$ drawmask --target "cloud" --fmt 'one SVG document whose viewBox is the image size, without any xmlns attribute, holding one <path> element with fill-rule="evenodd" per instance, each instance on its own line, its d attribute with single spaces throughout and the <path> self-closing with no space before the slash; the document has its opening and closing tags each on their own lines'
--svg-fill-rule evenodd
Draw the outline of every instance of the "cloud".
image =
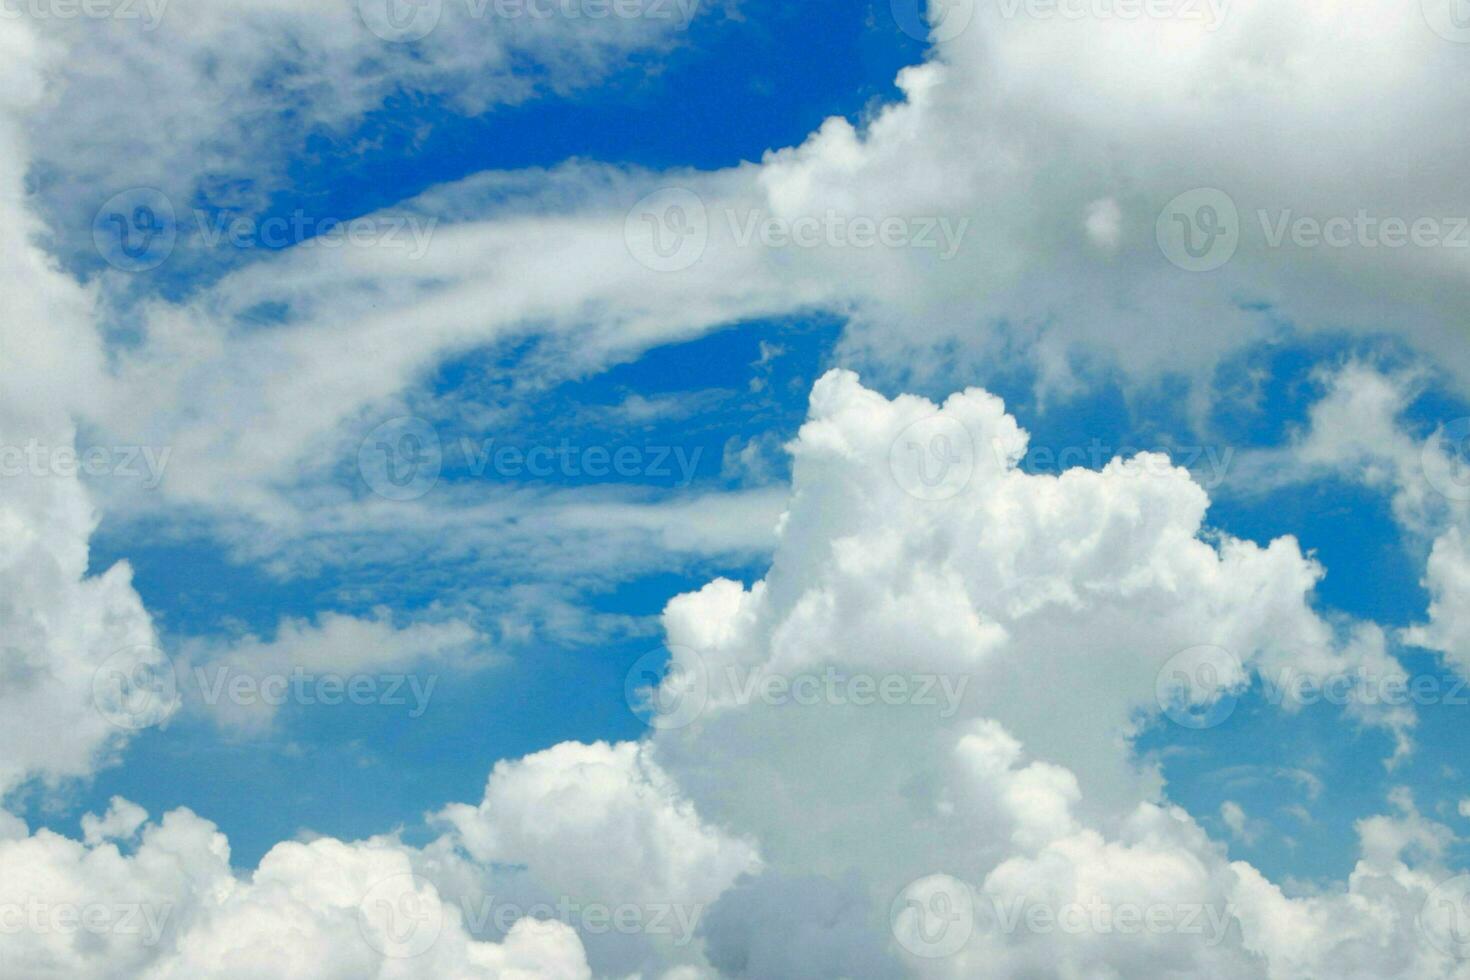
<svg viewBox="0 0 1470 980">
<path fill-rule="evenodd" d="M 324 612 L 316 622 L 284 619 L 269 642 L 249 635 L 230 641 L 193 640 L 186 643 L 178 668 L 188 701 L 218 724 L 238 734 L 262 734 L 269 730 L 281 707 L 287 703 L 405 704 L 411 718 L 427 712 L 440 670 L 465 672 L 502 664 L 505 658 L 486 651 L 487 639 L 463 620 L 419 621 L 397 626 L 389 609 L 379 607 L 369 618 Z"/>
</svg>

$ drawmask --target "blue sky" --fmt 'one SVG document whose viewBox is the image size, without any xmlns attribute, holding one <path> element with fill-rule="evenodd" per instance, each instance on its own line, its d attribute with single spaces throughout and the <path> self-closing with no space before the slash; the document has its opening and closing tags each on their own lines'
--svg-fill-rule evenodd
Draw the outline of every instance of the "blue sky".
<svg viewBox="0 0 1470 980">
<path fill-rule="evenodd" d="M 1250 234 L 1271 215 L 1448 215 L 1469 210 L 1435 119 L 1461 118 L 1462 87 L 1446 84 L 1464 47 L 1430 9 L 1410 25 L 1387 7 L 1338 22 L 1294 1 L 1269 14 L 1242 0 L 1223 25 L 1117 20 L 1109 3 L 1063 19 L 1027 0 L 969 11 L 959 34 L 919 35 L 917 5 L 712 0 L 687 29 L 453 19 L 409 45 L 375 39 L 355 10 L 265 9 L 176 9 L 157 35 L 30 17 L 24 77 L 48 95 L 5 110 L 19 147 L 0 174 L 15 189 L 17 333 L 14 406 L 0 398 L 0 445 L 167 446 L 171 468 L 157 489 L 105 476 L 15 482 L 9 514 L 34 575 L 12 582 L 16 718 L 35 676 L 86 679 L 129 638 L 153 637 L 181 678 L 183 700 L 163 724 L 93 730 L 105 708 L 33 722 L 0 772 L 0 874 L 38 830 L 117 844 L 137 869 L 167 835 L 157 822 L 185 807 L 229 838 L 229 866 L 189 868 L 194 894 L 267 887 L 286 864 L 361 860 L 348 877 L 403 872 L 436 900 L 494 893 L 692 901 L 709 910 L 695 946 L 558 936 L 598 977 L 839 976 L 963 976 L 985 962 L 1016 976 L 1137 970 L 1139 952 L 1222 976 L 1330 976 L 1371 946 L 1382 976 L 1453 976 L 1470 948 L 1415 947 L 1396 932 L 1470 861 L 1463 536 L 1470 518 L 1443 472 L 1463 476 L 1470 445 L 1435 442 L 1470 415 L 1460 252 L 1430 248 L 1281 246 Z M 1015 941 L 932 956 L 888 913 L 933 873 L 978 895 L 1043 884 L 1223 901 L 1240 917 L 1229 942 L 1204 948 Z M 958 721 L 854 709 L 807 714 L 718 702 L 692 726 L 652 727 L 627 702 L 629 668 L 648 656 L 669 668 L 665 697 L 690 665 L 934 669 L 985 688 Z M 424 704 L 286 704 L 273 716 L 202 702 L 193 671 L 257 666 L 431 682 Z M 739 242 L 737 215 L 961 222 L 955 252 Z M 1234 709 L 1203 731 L 1177 724 L 1149 693 L 1171 652 L 1230 637 L 1242 677 L 1204 692 Z M 1330 676 L 1400 668 L 1438 693 L 1406 714 L 1356 702 L 1284 709 L 1271 685 L 1283 668 Z M 699 258 L 675 270 L 650 265 L 633 236 L 641 206 L 673 188 L 697 203 Z M 154 268 L 136 272 L 95 241 L 109 209 L 168 204 L 177 240 Z M 1176 201 L 1196 194 L 1236 215 L 1238 236 L 1210 270 L 1191 270 L 1165 236 Z M 928 501 L 904 481 L 902 448 L 948 453 L 956 431 L 972 441 L 960 495 Z M 427 220 L 423 255 L 310 241 L 335 225 Z M 298 218 L 315 231 L 264 248 L 210 244 L 199 223 Z M 186 975 L 196 957 L 274 955 L 180 930 L 146 976 Z M 398 498 L 365 460 L 435 446 L 431 479 Z M 469 930 L 418 962 L 424 971 L 460 969 L 459 944 L 509 944 L 503 930 Z M 1260 923 L 1291 919 L 1323 931 L 1310 943 L 1273 935 Z M 1365 80 L 1341 56 L 1353 44 L 1382 46 Z M 1030 437 L 1027 454 L 1007 461 L 1008 425 L 990 394 Z M 311 900 L 350 916 L 365 897 L 345 893 Z M 1322 148 L 1334 132 L 1352 133 L 1342 160 Z M 1164 451 L 1184 475 L 1131 457 Z M 1400 168 L 1383 165 L 1391 145 L 1416 154 Z M 940 420 L 943 440 L 906 436 Z"/>
</svg>

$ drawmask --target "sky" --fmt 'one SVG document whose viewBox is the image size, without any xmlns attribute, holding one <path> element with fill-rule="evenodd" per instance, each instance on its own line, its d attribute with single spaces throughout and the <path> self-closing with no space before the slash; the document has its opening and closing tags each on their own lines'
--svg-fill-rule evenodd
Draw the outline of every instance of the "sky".
<svg viewBox="0 0 1470 980">
<path fill-rule="evenodd" d="M 1455 0 L 956 0 L 785 4 L 748 0 L 13 0 L 0 13 L 0 295 L 0 880 L 0 977 L 540 978 L 1470 977 L 1470 357 L 1465 336 L 1470 204 L 1461 171 L 1470 18 Z"/>
</svg>

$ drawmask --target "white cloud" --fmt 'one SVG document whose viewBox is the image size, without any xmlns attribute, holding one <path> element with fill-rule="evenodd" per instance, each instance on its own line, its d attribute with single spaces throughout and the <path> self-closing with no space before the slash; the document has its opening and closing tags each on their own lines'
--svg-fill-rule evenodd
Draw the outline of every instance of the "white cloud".
<svg viewBox="0 0 1470 980">
<path fill-rule="evenodd" d="M 414 719 L 427 712 L 441 670 L 463 672 L 495 666 L 505 659 L 485 650 L 488 639 L 462 620 L 420 621 L 398 626 L 387 608 L 378 608 L 369 618 L 324 612 L 315 623 L 302 620 L 284 619 L 270 641 L 249 635 L 228 642 L 197 640 L 186 643 L 178 668 L 181 685 L 189 695 L 184 699 L 217 723 L 237 733 L 260 734 L 269 729 L 281 706 L 292 701 L 323 702 L 323 694 L 338 703 L 402 705 Z"/>
</svg>

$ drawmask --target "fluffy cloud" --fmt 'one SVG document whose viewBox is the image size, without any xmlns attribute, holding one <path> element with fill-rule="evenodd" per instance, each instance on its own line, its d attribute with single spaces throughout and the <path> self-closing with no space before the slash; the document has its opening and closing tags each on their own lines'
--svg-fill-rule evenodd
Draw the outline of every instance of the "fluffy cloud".
<svg viewBox="0 0 1470 980">
<path fill-rule="evenodd" d="M 993 395 L 970 389 L 939 406 L 908 395 L 889 401 L 838 370 L 815 387 L 810 418 L 795 443 L 792 494 L 769 575 L 749 588 L 722 580 L 672 602 L 664 615 L 673 661 L 651 737 L 638 744 L 567 744 L 494 768 L 481 803 L 451 805 L 433 818 L 441 836 L 420 850 L 388 837 L 353 844 L 329 839 L 279 844 L 246 879 L 229 871 L 227 845 L 208 823 L 182 810 L 140 830 L 140 812 L 125 801 L 84 824 L 85 843 L 12 827 L 0 856 L 17 903 L 139 902 L 174 910 L 153 944 L 121 932 L 84 945 L 32 928 L 14 956 L 70 976 L 339 977 L 829 976 L 834 964 L 853 977 L 1020 975 L 1449 977 L 1465 973 L 1432 898 L 1456 887 L 1444 859 L 1453 835 L 1396 790 L 1390 813 L 1360 821 L 1361 860 L 1337 890 L 1291 897 L 1245 862 L 1231 862 L 1189 814 L 1169 804 L 1157 773 L 1133 757 L 1131 738 L 1180 705 L 1158 694 L 1178 651 L 1210 646 L 1232 655 L 1239 669 L 1193 674 L 1186 692 L 1197 705 L 1222 704 L 1256 671 L 1283 664 L 1309 672 L 1349 669 L 1384 655 L 1380 645 L 1339 637 L 1310 608 L 1319 571 L 1288 538 L 1262 547 L 1204 531 L 1207 497 L 1184 471 L 1134 460 L 1047 477 L 1017 469 L 1027 438 Z M 606 913 L 632 910 L 627 931 L 608 930 Z"/>
<path fill-rule="evenodd" d="M 526 923 L 513 928 L 502 944 L 479 942 L 466 935 L 459 909 L 441 899 L 432 884 L 414 872 L 413 853 L 388 839 L 349 844 L 330 839 L 277 845 L 247 879 L 238 878 L 230 869 L 228 843 L 212 824 L 183 809 L 169 814 L 159 823 L 129 830 L 113 817 L 136 808 L 120 802 L 106 820 L 92 823 L 85 845 L 47 832 L 0 843 L 0 905 L 6 942 L 0 944 L 0 967 L 7 975 L 90 980 L 281 977 L 302 980 L 453 978 L 460 980 L 587 980 L 590 976 L 579 941 L 569 925 Z"/>
<path fill-rule="evenodd" d="M 124 563 L 90 574 L 88 542 L 99 518 L 77 474 L 74 411 L 98 388 L 103 350 L 89 317 L 92 296 L 69 278 L 33 243 L 42 227 L 21 203 L 29 150 L 21 121 L 43 96 L 42 75 L 53 51 L 22 23 L 4 31 L 4 94 L 0 96 L 0 237 L 5 258 L 0 263 L 0 292 L 6 296 L 6 315 L 0 319 L 0 345 L 6 352 L 6 382 L 0 394 L 0 452 L 5 473 L 0 483 L 0 669 L 0 798 L 31 777 L 51 783 L 88 775 L 125 743 L 131 732 L 97 709 L 94 694 L 116 676 L 107 666 L 146 667 L 149 657 L 125 652 L 157 646 L 152 623 L 131 583 L 131 569 Z M 153 706 L 160 717 L 174 710 L 172 702 Z"/>
</svg>

